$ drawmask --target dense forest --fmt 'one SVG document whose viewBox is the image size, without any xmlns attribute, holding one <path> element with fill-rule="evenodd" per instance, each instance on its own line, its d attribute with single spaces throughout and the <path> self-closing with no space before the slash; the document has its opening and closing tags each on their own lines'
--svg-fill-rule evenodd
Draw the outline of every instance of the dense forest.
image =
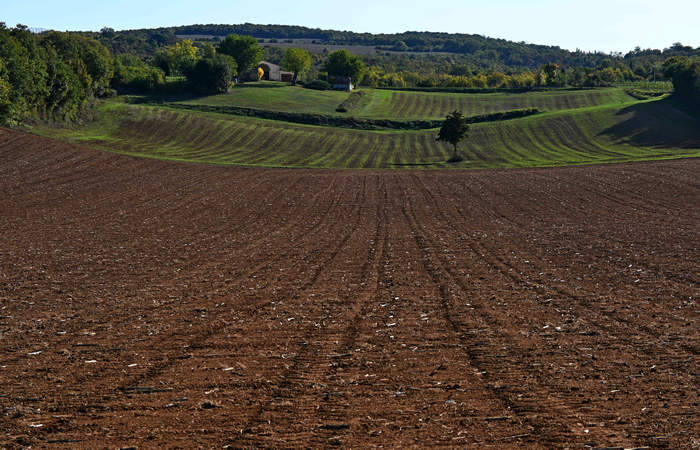
<svg viewBox="0 0 700 450">
<path fill-rule="evenodd" d="M 113 74 L 113 59 L 108 49 L 97 41 L 83 36 L 68 33 L 48 32 L 38 35 L 32 33 L 22 25 L 10 29 L 0 22 L 0 124 L 17 124 L 30 117 L 35 117 L 46 120 L 71 121 L 77 120 L 88 108 L 94 98 L 108 93 Z"/>
</svg>

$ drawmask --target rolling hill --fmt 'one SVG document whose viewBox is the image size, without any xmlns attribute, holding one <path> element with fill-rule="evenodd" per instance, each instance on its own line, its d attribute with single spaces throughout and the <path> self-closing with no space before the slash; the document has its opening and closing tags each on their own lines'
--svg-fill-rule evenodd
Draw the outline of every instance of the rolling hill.
<svg viewBox="0 0 700 450">
<path fill-rule="evenodd" d="M 414 94 L 416 98 L 442 98 L 475 111 L 494 109 L 507 106 L 548 105 L 554 110 L 526 118 L 472 125 L 469 138 L 460 146 L 466 161 L 455 165 L 446 165 L 449 147 L 435 141 L 436 130 L 404 131 L 370 131 L 294 124 L 285 122 L 194 111 L 184 111 L 161 106 L 130 105 L 118 102 L 109 102 L 102 107 L 99 120 L 77 129 L 34 128 L 40 134 L 110 151 L 153 158 L 215 164 L 276 167 L 359 168 L 389 168 L 410 167 L 433 168 L 496 168 L 550 166 L 607 163 L 700 156 L 700 136 L 697 131 L 698 119 L 679 110 L 670 99 L 638 101 L 614 89 L 560 94 L 545 92 L 510 96 L 497 94 L 460 94 L 430 95 Z M 396 115 L 438 114 L 438 108 L 427 109 L 427 103 L 416 102 L 393 110 Z M 364 114 L 378 114 L 382 107 L 405 93 L 373 92 L 379 101 L 378 105 L 366 104 Z M 577 105 L 577 109 L 555 109 L 561 107 Z M 496 101 L 486 102 L 489 95 Z"/>
</svg>

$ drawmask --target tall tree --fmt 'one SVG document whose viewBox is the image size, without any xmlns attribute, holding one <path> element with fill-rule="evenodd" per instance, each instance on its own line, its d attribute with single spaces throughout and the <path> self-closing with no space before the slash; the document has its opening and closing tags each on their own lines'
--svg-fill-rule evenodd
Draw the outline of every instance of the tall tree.
<svg viewBox="0 0 700 450">
<path fill-rule="evenodd" d="M 19 25 L 13 29 L 9 29 L 0 22 L 0 124 L 16 125 L 32 115 L 38 118 L 70 121 L 77 120 L 82 112 L 90 105 L 90 100 L 96 95 L 102 94 L 107 88 L 112 77 L 112 57 L 106 48 L 94 40 L 74 34 L 52 32 L 35 36 L 24 26 Z"/>
<path fill-rule="evenodd" d="M 312 66 L 312 58 L 309 52 L 303 49 L 295 48 L 288 48 L 283 56 L 282 67 L 286 70 L 292 71 L 294 74 L 292 82 L 292 85 L 296 85 L 299 74 L 304 74 L 309 72 Z"/>
<path fill-rule="evenodd" d="M 229 55 L 235 59 L 240 72 L 244 72 L 255 67 L 260 62 L 263 53 L 256 39 L 250 36 L 243 36 L 232 34 L 226 37 L 219 45 L 217 50 L 219 53 Z"/>
<path fill-rule="evenodd" d="M 0 124 L 3 123 L 9 122 L 9 118 L 13 115 L 12 109 L 13 107 L 12 100 L 10 96 L 11 84 L 6 80 L 7 75 L 5 65 L 0 56 Z"/>
<path fill-rule="evenodd" d="M 453 153 L 448 162 L 459 162 L 464 159 L 458 154 L 457 147 L 460 142 L 467 137 L 469 125 L 468 127 L 467 118 L 463 116 L 461 112 L 455 110 L 447 116 L 440 130 L 436 140 L 449 142 L 453 147 Z"/>
<path fill-rule="evenodd" d="M 228 91 L 232 80 L 236 73 L 236 62 L 231 56 L 219 54 L 211 58 L 200 59 L 191 70 L 187 74 L 188 80 L 195 91 L 201 93 L 205 94 L 224 93 Z"/>
<path fill-rule="evenodd" d="M 700 58 L 691 58 L 675 56 L 666 60 L 663 65 L 664 75 L 672 80 L 675 94 L 679 97 L 686 100 L 700 103 Z"/>
<path fill-rule="evenodd" d="M 361 78 L 361 76 L 365 70 L 365 66 L 360 57 L 351 54 L 345 50 L 338 50 L 329 54 L 324 64 L 324 71 L 333 76 L 337 76 L 350 77 L 354 82 L 358 82 Z"/>
<path fill-rule="evenodd" d="M 191 40 L 184 40 L 157 52 L 155 56 L 155 65 L 161 68 L 167 75 L 183 75 L 194 67 L 198 59 L 198 53 L 199 49 L 195 46 Z"/>
</svg>

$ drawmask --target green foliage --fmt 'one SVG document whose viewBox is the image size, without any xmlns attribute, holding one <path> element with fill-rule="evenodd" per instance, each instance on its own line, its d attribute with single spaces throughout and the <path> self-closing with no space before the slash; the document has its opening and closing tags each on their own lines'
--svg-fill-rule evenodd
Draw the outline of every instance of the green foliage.
<svg viewBox="0 0 700 450">
<path fill-rule="evenodd" d="M 446 141 L 453 145 L 453 152 L 452 156 L 448 162 L 458 162 L 462 160 L 457 153 L 457 147 L 460 142 L 467 137 L 467 135 L 469 128 L 468 119 L 462 115 L 459 111 L 455 110 L 447 116 L 439 131 L 436 141 Z"/>
<path fill-rule="evenodd" d="M 11 118 L 14 116 L 13 111 L 13 104 L 11 100 L 11 86 L 9 82 L 6 78 L 7 74 L 2 59 L 0 59 L 0 123 L 9 123 Z"/>
<path fill-rule="evenodd" d="M 563 85 L 560 69 L 559 65 L 554 63 L 549 62 L 542 67 L 542 72 L 544 76 L 544 84 L 548 86 L 559 86 Z"/>
<path fill-rule="evenodd" d="M 234 58 L 238 66 L 239 72 L 245 72 L 255 67 L 261 60 L 263 52 L 255 38 L 248 36 L 242 36 L 234 34 L 229 34 L 219 45 L 217 51 L 221 54 L 225 54 Z"/>
<path fill-rule="evenodd" d="M 424 32 L 408 32 L 396 34 L 376 34 L 314 29 L 298 26 L 264 25 L 247 23 L 235 25 L 196 25 L 168 28 L 168 32 L 185 35 L 193 34 L 223 36 L 233 33 L 269 39 L 306 39 L 328 44 L 348 46 L 367 46 L 373 55 L 364 59 L 368 65 L 381 65 L 389 72 L 399 72 L 405 70 L 422 72 L 414 67 L 389 67 L 390 63 L 400 65 L 408 62 L 426 61 L 427 66 L 438 66 L 445 60 L 458 60 L 460 65 L 467 65 L 478 70 L 499 70 L 508 73 L 525 69 L 534 70 L 550 62 L 558 64 L 562 69 L 576 66 L 588 68 L 602 67 L 605 61 L 623 62 L 630 68 L 651 79 L 654 66 L 658 66 L 670 56 L 700 56 L 700 49 L 676 44 L 665 50 L 637 49 L 624 55 L 611 55 L 599 52 L 570 51 L 554 46 L 537 45 L 491 38 L 479 35 Z M 376 54 L 375 49 L 401 51 L 390 55 Z M 131 33 L 143 35 L 157 30 L 140 30 Z M 463 73 L 458 75 L 472 75 Z"/>
<path fill-rule="evenodd" d="M 317 80 L 312 80 L 312 81 L 305 84 L 304 85 L 305 88 L 310 89 L 323 91 L 332 89 L 331 88 L 331 84 L 324 80 L 316 79 Z"/>
<path fill-rule="evenodd" d="M 108 50 L 98 42 L 83 36 L 65 33 L 51 32 L 39 37 L 41 45 L 51 51 L 55 51 L 59 58 L 69 64 L 77 75 L 85 90 L 91 91 L 97 95 L 101 95 L 108 89 L 114 73 L 113 60 Z"/>
<path fill-rule="evenodd" d="M 164 86 L 166 81 L 164 72 L 159 68 L 148 65 L 139 58 L 133 55 L 123 54 L 115 57 L 115 68 L 114 85 L 124 87 L 141 92 L 151 92 L 159 89 Z"/>
<path fill-rule="evenodd" d="M 465 88 L 491 88 L 518 89 L 536 87 L 561 87 L 565 86 L 590 87 L 610 86 L 620 82 L 636 81 L 640 78 L 627 68 L 621 67 L 609 67 L 593 69 L 580 68 L 561 69 L 555 64 L 547 64 L 534 73 L 528 70 L 509 74 L 498 71 L 481 72 L 477 71 L 467 71 L 465 67 L 461 67 L 448 73 L 430 73 L 424 74 L 412 71 L 387 72 L 381 66 L 370 66 L 361 79 L 361 85 L 371 87 L 391 87 L 395 88 L 414 87 Z M 418 66 L 425 71 L 426 67 Z"/>
<path fill-rule="evenodd" d="M 73 121 L 77 120 L 96 95 L 102 95 L 108 90 L 113 74 L 113 65 L 111 55 L 106 48 L 94 40 L 75 34 L 51 32 L 41 35 L 34 35 L 21 25 L 12 30 L 0 25 L 0 124 L 15 125 L 33 115 L 47 119 Z"/>
<path fill-rule="evenodd" d="M 236 73 L 237 68 L 235 60 L 230 56 L 220 54 L 210 58 L 200 59 L 195 65 L 187 74 L 188 81 L 195 92 L 206 94 L 224 93 L 227 92 Z"/>
<path fill-rule="evenodd" d="M 675 93 L 682 98 L 688 101 L 695 102 L 700 106 L 700 58 L 694 58 L 680 57 L 676 56 L 668 59 L 664 62 L 663 67 L 664 75 L 672 80 Z"/>
<path fill-rule="evenodd" d="M 197 61 L 199 49 L 195 47 L 192 41 L 188 40 L 184 40 L 165 48 L 157 52 L 154 57 L 154 64 L 165 72 L 168 76 L 179 75 L 184 75 L 193 68 Z"/>
<path fill-rule="evenodd" d="M 329 54 L 323 66 L 323 70 L 331 76 L 336 76 L 349 77 L 355 82 L 361 80 L 362 75 L 365 70 L 365 66 L 361 58 L 348 52 L 347 50 L 338 50 Z"/>
<path fill-rule="evenodd" d="M 304 74 L 309 72 L 312 66 L 312 58 L 309 52 L 305 50 L 296 48 L 288 48 L 285 53 L 282 62 L 282 68 L 289 71 L 294 72 L 292 84 L 296 85 L 297 78 L 300 74 Z"/>
<path fill-rule="evenodd" d="M 4 80 L 10 88 L 6 87 L 6 105 L 3 109 L 3 117 L 0 117 L 1 123 L 13 125 L 19 123 L 33 113 L 40 113 L 47 97 L 46 72 L 46 58 L 29 31 L 20 28 L 8 29 L 3 26 L 0 29 L 0 58 L 3 62 Z"/>
<path fill-rule="evenodd" d="M 199 51 L 199 56 L 203 59 L 214 58 L 217 54 L 216 48 L 213 44 L 206 42 L 207 43 L 200 44 Z"/>
<path fill-rule="evenodd" d="M 48 53 L 47 70 L 48 77 L 47 81 L 48 93 L 46 100 L 46 111 L 49 116 L 62 120 L 71 121 L 77 119 L 84 102 L 87 96 L 86 83 L 90 82 L 85 71 L 84 66 L 78 66 L 78 73 L 72 68 L 70 63 L 56 57 L 53 49 L 49 49 Z"/>
</svg>

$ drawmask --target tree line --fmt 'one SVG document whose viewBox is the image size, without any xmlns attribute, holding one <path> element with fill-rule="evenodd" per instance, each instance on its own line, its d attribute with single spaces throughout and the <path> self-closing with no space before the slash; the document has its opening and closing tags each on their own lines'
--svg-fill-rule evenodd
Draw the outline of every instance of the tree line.
<svg viewBox="0 0 700 450">
<path fill-rule="evenodd" d="M 431 57 L 427 64 L 434 65 L 439 61 L 452 61 L 453 65 L 469 65 L 479 70 L 496 70 L 510 72 L 526 69 L 534 70 L 551 61 L 565 68 L 572 67 L 596 68 L 610 62 L 623 64 L 639 76 L 653 78 L 654 71 L 668 58 L 674 56 L 700 56 L 700 48 L 693 48 L 677 43 L 666 49 L 661 50 L 636 48 L 626 54 L 614 53 L 571 51 L 554 46 L 538 45 L 492 38 L 479 35 L 426 32 L 410 32 L 394 34 L 376 34 L 317 29 L 298 26 L 245 24 L 236 25 L 210 24 L 150 29 L 117 31 L 105 27 L 100 33 L 88 32 L 83 34 L 101 42 L 115 54 L 128 53 L 143 57 L 152 56 L 157 49 L 177 43 L 178 36 L 197 36 L 201 39 L 220 40 L 231 34 L 251 36 L 260 39 L 298 39 L 323 44 L 372 46 L 377 49 L 377 54 L 362 56 L 366 64 L 375 65 L 378 58 L 390 73 L 402 70 L 423 72 L 409 67 L 401 67 L 395 70 L 387 66 L 391 64 L 403 65 L 410 61 L 408 57 Z"/>
<path fill-rule="evenodd" d="M 357 33 L 348 31 L 326 30 L 297 26 L 275 25 L 263 25 L 246 23 L 235 25 L 212 24 L 206 25 L 194 25 L 146 30 L 133 30 L 134 33 L 150 32 L 156 34 L 218 36 L 222 37 L 231 34 L 249 35 L 257 38 L 294 39 L 304 39 L 326 44 L 371 46 L 383 50 L 403 52 L 438 53 L 448 53 L 464 55 L 481 55 L 488 64 L 498 63 L 506 67 L 533 69 L 550 61 L 563 66 L 580 66 L 592 68 L 598 66 L 611 55 L 600 52 L 568 51 L 557 46 L 540 45 L 516 42 L 473 34 L 458 34 L 434 32 L 409 32 L 390 34 Z M 700 48 L 695 49 L 676 43 L 671 48 L 663 50 L 643 49 L 636 48 L 624 55 L 614 53 L 613 58 L 629 61 L 651 59 L 660 64 L 670 56 L 683 56 L 700 55 Z"/>
<path fill-rule="evenodd" d="M 686 102 L 693 104 L 696 108 L 700 107 L 700 58 L 676 57 L 672 57 L 665 61 L 663 66 L 664 74 L 671 79 L 674 86 L 675 95 Z"/>
<path fill-rule="evenodd" d="M 32 34 L 24 25 L 9 29 L 4 23 L 0 23 L 0 124 L 15 125 L 32 116 L 47 120 L 76 121 L 88 108 L 94 98 L 108 93 L 113 74 L 113 59 L 108 49 L 95 40 L 82 36 L 56 32 L 50 32 L 39 35 Z"/>
<path fill-rule="evenodd" d="M 365 65 L 378 68 L 379 73 L 391 75 L 376 81 L 379 86 L 393 86 L 403 78 L 407 87 L 412 87 L 416 78 L 411 72 L 427 80 L 415 85 L 425 84 L 438 86 L 458 84 L 463 87 L 476 87 L 480 85 L 478 77 L 467 84 L 463 78 L 449 78 L 501 72 L 509 76 L 528 72 L 537 75 L 546 64 L 557 64 L 561 69 L 565 84 L 580 86 L 603 86 L 614 82 L 642 80 L 664 80 L 662 65 L 665 60 L 674 56 L 700 56 L 700 50 L 677 43 L 664 50 L 642 49 L 638 47 L 624 55 L 562 50 L 557 47 L 532 45 L 474 35 L 435 33 L 410 33 L 378 35 L 315 29 L 292 26 L 244 24 L 240 25 L 196 25 L 181 27 L 121 31 L 105 28 L 99 33 L 82 33 L 87 36 L 99 41 L 115 54 L 129 53 L 148 61 L 159 51 L 178 42 L 178 36 L 199 36 L 197 45 L 206 42 L 217 43 L 231 33 L 255 37 L 259 40 L 274 38 L 308 39 L 325 44 L 358 45 L 372 45 L 380 49 L 391 49 L 391 52 L 378 50 L 372 54 L 360 55 Z M 264 59 L 281 65 L 284 50 L 269 44 L 263 44 Z M 319 71 L 326 55 L 312 53 L 312 71 Z M 437 42 L 444 47 L 431 46 L 429 51 L 420 51 L 421 42 Z M 454 42 L 473 42 L 460 47 Z M 298 46 L 304 48 L 304 42 L 297 42 Z"/>
<path fill-rule="evenodd" d="M 373 87 L 404 88 L 517 88 L 579 86 L 607 86 L 618 82 L 670 78 L 679 96 L 698 101 L 699 57 L 694 49 L 677 44 L 667 51 L 635 50 L 634 54 L 623 57 L 608 56 L 595 67 L 561 65 L 551 60 L 532 69 L 509 71 L 494 68 L 482 69 L 455 56 L 378 55 L 358 56 L 344 50 L 321 54 L 312 54 L 301 48 L 263 48 L 255 37 L 231 34 L 215 43 L 176 38 L 175 31 L 203 32 L 207 30 L 173 28 L 152 31 L 122 32 L 104 28 L 100 33 L 72 33 L 48 32 L 33 34 L 24 25 L 9 28 L 0 22 L 0 123 L 14 125 L 31 116 L 46 120 L 77 121 L 98 97 L 115 94 L 110 87 L 123 88 L 138 92 L 195 92 L 205 94 L 226 92 L 235 78 L 254 69 L 263 57 L 294 73 L 293 84 L 303 75 L 307 74 L 305 86 L 327 90 L 334 76 L 350 77 L 355 85 Z M 630 61 L 645 61 L 653 66 L 634 69 Z M 129 40 L 135 34 L 148 38 L 149 45 L 136 45 L 141 39 Z M 124 52 L 124 48 L 139 48 L 134 53 Z M 657 58 L 668 56 L 663 63 L 657 63 Z M 123 42 L 131 42 L 130 46 L 122 47 Z M 272 26 L 266 32 L 277 30 Z"/>
</svg>

